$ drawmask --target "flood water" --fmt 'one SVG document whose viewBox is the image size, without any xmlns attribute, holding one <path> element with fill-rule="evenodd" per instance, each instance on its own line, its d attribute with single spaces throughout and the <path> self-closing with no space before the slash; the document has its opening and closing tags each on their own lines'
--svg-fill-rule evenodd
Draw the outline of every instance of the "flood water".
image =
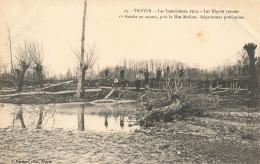
<svg viewBox="0 0 260 164">
<path fill-rule="evenodd" d="M 135 125 L 136 121 L 135 115 L 136 109 L 135 105 L 133 103 L 117 104 L 76 104 L 69 104 L 27 105 L 1 104 L 0 111 L 0 128 L 15 127 L 38 129 L 44 129 L 49 130 L 54 129 L 75 130 L 84 131 L 86 130 L 101 131 L 129 132 L 139 128 L 139 126 Z"/>
</svg>

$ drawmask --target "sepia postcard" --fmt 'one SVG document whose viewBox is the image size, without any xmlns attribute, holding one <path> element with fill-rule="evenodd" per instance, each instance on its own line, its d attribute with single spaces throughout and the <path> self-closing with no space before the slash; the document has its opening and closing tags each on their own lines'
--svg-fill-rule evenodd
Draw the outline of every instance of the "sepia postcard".
<svg viewBox="0 0 260 164">
<path fill-rule="evenodd" d="M 260 24 L 260 0 L 186 0 L 180 1 L 174 0 L 25 0 L 0 0 L 0 163 L 26 163 L 30 164 L 65 163 L 178 163 L 260 163 Z"/>
</svg>

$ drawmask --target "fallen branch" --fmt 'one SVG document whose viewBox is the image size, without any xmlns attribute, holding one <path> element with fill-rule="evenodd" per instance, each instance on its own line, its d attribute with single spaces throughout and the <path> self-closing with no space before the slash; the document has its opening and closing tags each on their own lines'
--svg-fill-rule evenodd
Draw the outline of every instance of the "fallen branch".
<svg viewBox="0 0 260 164">
<path fill-rule="evenodd" d="M 13 94 L 4 95 L 0 95 L 0 98 L 3 99 L 16 97 L 20 96 L 24 96 L 39 95 L 58 95 L 69 94 L 76 93 L 76 90 L 70 90 L 68 91 L 52 92 L 43 92 L 45 91 L 37 92 L 24 92 Z M 85 92 L 97 92 L 101 91 L 101 89 L 86 89 Z"/>
<path fill-rule="evenodd" d="M 213 91 L 223 86 L 221 85 L 220 85 L 216 87 L 211 89 L 211 91 Z"/>
<path fill-rule="evenodd" d="M 117 102 L 115 100 L 111 99 L 102 99 L 98 100 L 95 100 L 89 103 L 112 103 Z"/>
<path fill-rule="evenodd" d="M 107 99 L 114 93 L 115 89 L 113 88 L 105 97 L 104 99 Z"/>
<path fill-rule="evenodd" d="M 75 82 L 72 80 L 70 81 L 63 82 L 61 83 L 55 84 L 48 86 L 45 87 L 40 90 L 44 90 L 43 91 L 50 88 L 59 86 L 65 84 L 69 84 Z"/>
<path fill-rule="evenodd" d="M 230 91 L 230 89 L 227 89 L 223 91 L 212 92 L 212 94 L 224 93 Z"/>
<path fill-rule="evenodd" d="M 8 94 L 16 92 L 16 89 L 9 89 L 7 90 L 0 90 L 0 94 L 7 94 L 10 93 Z"/>
</svg>

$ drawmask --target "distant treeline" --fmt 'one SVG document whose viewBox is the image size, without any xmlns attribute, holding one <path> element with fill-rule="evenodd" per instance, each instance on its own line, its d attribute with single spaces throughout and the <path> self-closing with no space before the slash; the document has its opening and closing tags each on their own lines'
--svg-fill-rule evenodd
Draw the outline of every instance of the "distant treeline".
<svg viewBox="0 0 260 164">
<path fill-rule="evenodd" d="M 249 71 L 249 60 L 247 55 L 243 54 L 239 60 L 234 64 L 228 64 L 216 67 L 216 68 L 209 70 L 196 67 L 191 67 L 184 64 L 184 63 L 172 61 L 148 60 L 136 61 L 138 60 L 124 60 L 121 64 L 114 67 L 109 67 L 105 68 L 99 72 L 98 77 L 102 79 L 107 78 L 112 79 L 116 78 L 120 78 L 120 71 L 123 69 L 125 72 L 125 79 L 131 81 L 136 80 L 136 75 L 143 72 L 147 69 L 149 73 L 149 78 L 156 78 L 159 70 L 162 79 L 170 78 L 177 79 L 179 78 L 179 73 L 182 66 L 185 70 L 185 74 L 184 78 L 192 80 L 231 80 L 235 79 L 242 80 L 248 80 L 250 72 Z M 256 57 L 256 74 L 259 79 L 260 71 L 260 57 Z M 105 77 L 105 71 L 108 70 L 108 77 Z M 167 67 L 169 70 L 169 77 L 167 74 Z"/>
<path fill-rule="evenodd" d="M 249 77 L 249 61 L 248 57 L 246 53 L 242 53 L 236 63 L 232 64 L 226 64 L 215 68 L 210 70 L 193 67 L 186 65 L 183 63 L 169 60 L 165 61 L 161 60 L 122 60 L 122 62 L 117 65 L 113 67 L 107 67 L 97 72 L 92 69 L 87 72 L 86 77 L 87 80 L 96 80 L 101 79 L 112 80 L 116 78 L 120 79 L 120 74 L 121 70 L 124 70 L 124 80 L 128 81 L 133 83 L 136 79 L 138 74 L 143 73 L 147 70 L 149 73 L 149 79 L 158 79 L 158 72 L 160 72 L 160 80 L 178 80 L 181 67 L 183 67 L 185 71 L 184 79 L 187 81 L 189 80 L 194 81 L 228 81 L 237 80 L 241 82 L 246 83 Z M 43 72 L 44 84 L 49 83 L 56 83 L 68 80 L 77 79 L 77 73 L 69 70 L 65 75 L 54 76 L 50 77 L 46 72 Z M 25 74 L 25 78 L 24 85 L 39 85 L 38 77 L 33 69 L 29 69 Z M 10 73 L 5 71 L 0 74 L 0 83 L 4 86 L 12 86 Z M 260 72 L 260 57 L 255 57 L 256 69 L 256 75 L 259 80 Z M 108 72 L 106 77 L 105 72 Z"/>
</svg>

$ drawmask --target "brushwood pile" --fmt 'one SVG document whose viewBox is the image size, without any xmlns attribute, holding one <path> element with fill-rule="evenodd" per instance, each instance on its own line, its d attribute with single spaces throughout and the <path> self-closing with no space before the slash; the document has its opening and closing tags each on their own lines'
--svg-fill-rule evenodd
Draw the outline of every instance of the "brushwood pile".
<svg viewBox="0 0 260 164">
<path fill-rule="evenodd" d="M 179 96 L 176 94 L 174 94 L 169 97 L 161 100 L 151 100 L 145 96 L 143 98 L 143 115 L 140 117 L 139 122 L 140 125 L 145 127 L 149 127 L 154 126 L 158 123 L 163 122 L 171 122 L 174 120 L 182 120 L 191 116 L 202 116 L 205 114 L 204 110 L 197 108 L 192 107 L 195 105 L 191 105 L 184 100 Z"/>
</svg>

